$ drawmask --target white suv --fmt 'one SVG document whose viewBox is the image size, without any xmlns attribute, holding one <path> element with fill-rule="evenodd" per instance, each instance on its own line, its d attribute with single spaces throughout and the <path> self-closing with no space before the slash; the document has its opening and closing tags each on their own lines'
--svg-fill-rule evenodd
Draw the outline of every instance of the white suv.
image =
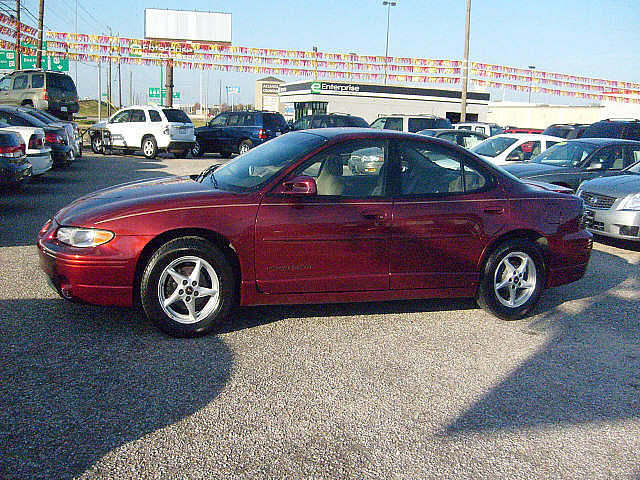
<svg viewBox="0 0 640 480">
<path fill-rule="evenodd" d="M 141 149 L 145 157 L 154 159 L 159 151 L 174 152 L 181 156 L 185 156 L 195 143 L 195 136 L 193 123 L 183 111 L 178 109 L 160 106 L 131 106 L 120 110 L 106 121 L 96 123 L 92 125 L 89 132 L 92 148 L 95 153 L 103 153 L 107 149 L 123 150 L 126 154 Z"/>
</svg>

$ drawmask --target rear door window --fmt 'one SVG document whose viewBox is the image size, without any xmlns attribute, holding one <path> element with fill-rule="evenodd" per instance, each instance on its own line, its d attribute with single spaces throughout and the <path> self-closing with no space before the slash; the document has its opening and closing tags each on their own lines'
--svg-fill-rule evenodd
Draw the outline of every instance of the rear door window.
<svg viewBox="0 0 640 480">
<path fill-rule="evenodd" d="M 44 86 L 44 75 L 42 74 L 33 74 L 31 78 L 31 88 L 43 88 Z"/>
<path fill-rule="evenodd" d="M 28 80 L 28 76 L 26 75 L 19 75 L 21 76 L 16 76 L 13 85 L 13 90 L 16 90 L 23 89 L 27 88 Z"/>
<path fill-rule="evenodd" d="M 161 122 L 162 120 L 160 114 L 155 110 L 150 110 L 148 111 L 151 122 Z"/>
<path fill-rule="evenodd" d="M 144 111 L 139 109 L 135 109 L 130 111 L 130 122 L 142 123 L 146 122 Z"/>
<path fill-rule="evenodd" d="M 227 123 L 228 118 L 229 114 L 227 113 L 223 113 L 211 120 L 210 125 L 212 127 L 222 127 L 226 125 Z"/>
<path fill-rule="evenodd" d="M 438 128 L 433 120 L 428 118 L 408 118 L 408 131 L 413 133 L 429 128 Z"/>
<path fill-rule="evenodd" d="M 236 113 L 230 113 L 228 119 L 227 127 L 228 126 L 239 126 L 240 120 L 241 119 L 240 114 Z"/>
<path fill-rule="evenodd" d="M 403 119 L 401 118 L 387 118 L 386 121 L 384 129 L 385 128 L 386 129 L 399 131 L 403 131 Z"/>
</svg>

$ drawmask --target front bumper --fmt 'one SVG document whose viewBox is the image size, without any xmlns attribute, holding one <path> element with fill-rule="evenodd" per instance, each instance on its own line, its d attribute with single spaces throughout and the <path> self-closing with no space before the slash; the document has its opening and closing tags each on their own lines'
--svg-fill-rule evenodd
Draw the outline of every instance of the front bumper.
<svg viewBox="0 0 640 480">
<path fill-rule="evenodd" d="M 48 278 L 49 284 L 65 299 L 77 302 L 101 305 L 128 306 L 133 305 L 133 299 L 136 265 L 139 254 L 150 238 L 133 236 L 117 236 L 107 244 L 92 248 L 75 248 L 58 242 L 54 237 L 58 225 L 53 221 L 46 232 L 39 234 L 37 243 L 41 268 Z"/>
<path fill-rule="evenodd" d="M 636 241 L 640 241 L 640 211 L 623 210 L 607 209 L 609 210 L 595 209 L 589 209 L 588 207 L 586 216 L 587 228 L 592 233 L 619 239 Z"/>
<path fill-rule="evenodd" d="M 566 284 L 571 283 L 580 279 L 585 275 L 589 262 L 593 245 L 593 235 L 584 229 L 577 232 L 555 236 L 548 239 L 548 264 L 547 287 L 553 287 Z"/>
</svg>

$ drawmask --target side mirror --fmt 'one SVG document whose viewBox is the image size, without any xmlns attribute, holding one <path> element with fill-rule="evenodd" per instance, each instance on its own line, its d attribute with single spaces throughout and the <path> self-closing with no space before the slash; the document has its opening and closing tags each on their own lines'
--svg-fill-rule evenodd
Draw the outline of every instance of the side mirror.
<svg viewBox="0 0 640 480">
<path fill-rule="evenodd" d="M 315 179 L 309 176 L 301 175 L 283 183 L 279 193 L 287 195 L 302 196 L 310 196 L 317 195 L 317 187 Z"/>
</svg>

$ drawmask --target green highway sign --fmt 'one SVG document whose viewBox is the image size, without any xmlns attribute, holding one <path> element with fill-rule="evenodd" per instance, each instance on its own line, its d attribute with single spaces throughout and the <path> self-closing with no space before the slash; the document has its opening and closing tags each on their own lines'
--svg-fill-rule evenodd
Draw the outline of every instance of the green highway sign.
<svg viewBox="0 0 640 480">
<path fill-rule="evenodd" d="M 12 70 L 16 68 L 16 56 L 14 51 L 8 50 L 0 50 L 0 69 L 5 70 Z"/>
<path fill-rule="evenodd" d="M 64 72 L 69 72 L 69 60 L 65 58 L 50 56 L 47 55 L 42 58 L 42 65 L 45 70 L 50 70 Z M 16 53 L 12 50 L 0 50 L 0 69 L 5 70 L 14 70 L 16 67 Z M 27 55 L 21 54 L 21 69 L 32 69 L 36 68 L 36 55 Z M 32 44 L 21 42 L 22 45 L 27 47 L 36 48 L 36 46 Z M 47 43 L 43 41 L 43 50 L 47 50 Z"/>
<path fill-rule="evenodd" d="M 160 99 L 160 88 L 158 87 L 149 87 L 148 94 L 149 98 L 155 98 Z M 172 97 L 175 99 L 180 99 L 180 92 L 178 91 L 174 91 Z M 166 98 L 166 89 L 162 88 L 162 98 Z"/>
</svg>

